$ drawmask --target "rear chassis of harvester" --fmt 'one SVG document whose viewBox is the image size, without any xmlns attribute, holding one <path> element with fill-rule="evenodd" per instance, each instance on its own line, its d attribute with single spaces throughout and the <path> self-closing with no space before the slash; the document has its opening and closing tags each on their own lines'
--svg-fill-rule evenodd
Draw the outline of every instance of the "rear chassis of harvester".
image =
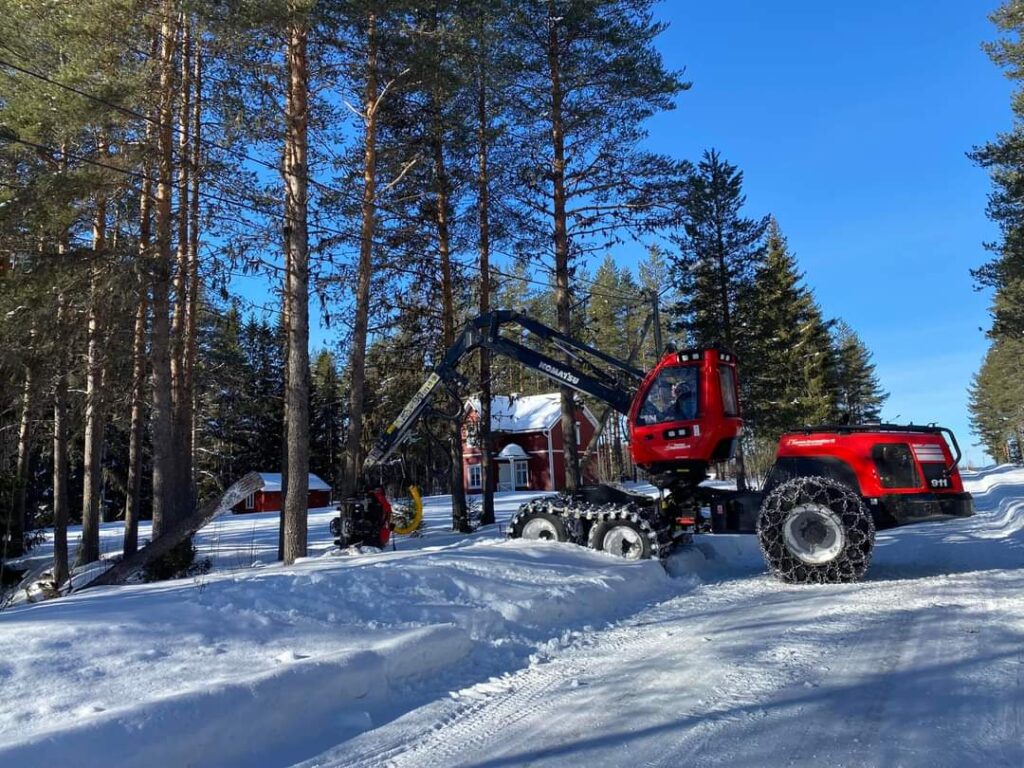
<svg viewBox="0 0 1024 768">
<path fill-rule="evenodd" d="M 612 486 L 589 486 L 573 492 L 524 503 L 510 523 L 510 536 L 574 542 L 631 559 L 665 556 L 677 543 L 689 541 L 693 533 L 757 534 L 769 568 L 783 580 L 797 582 L 857 581 L 870 563 L 875 531 L 926 521 L 968 517 L 973 514 L 972 496 L 964 491 L 957 467 L 961 455 L 953 433 L 942 427 L 873 424 L 814 427 L 782 436 L 775 462 L 762 491 L 737 491 L 692 484 L 699 476 L 696 466 L 690 468 L 686 483 L 663 473 L 651 477 L 663 491 L 657 499 Z"/>
</svg>

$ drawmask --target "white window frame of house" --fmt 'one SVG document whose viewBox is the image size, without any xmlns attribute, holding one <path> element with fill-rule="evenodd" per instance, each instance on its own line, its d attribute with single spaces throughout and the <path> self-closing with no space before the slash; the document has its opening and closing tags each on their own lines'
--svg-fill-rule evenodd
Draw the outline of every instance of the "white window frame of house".
<svg viewBox="0 0 1024 768">
<path fill-rule="evenodd" d="M 255 493 L 251 493 L 246 496 L 244 504 L 244 509 L 249 510 L 255 509 L 254 508 Z"/>
<path fill-rule="evenodd" d="M 514 484 L 516 488 L 529 488 L 529 473 L 528 462 L 524 460 L 525 461 L 516 461 L 514 468 Z"/>
<path fill-rule="evenodd" d="M 482 485 L 482 473 L 480 464 L 469 465 L 469 476 L 468 487 L 471 489 L 480 489 Z"/>
</svg>

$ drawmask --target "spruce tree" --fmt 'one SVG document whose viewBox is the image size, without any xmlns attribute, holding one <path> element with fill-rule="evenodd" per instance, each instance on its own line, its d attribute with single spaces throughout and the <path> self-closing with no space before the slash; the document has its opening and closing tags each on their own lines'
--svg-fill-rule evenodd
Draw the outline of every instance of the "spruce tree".
<svg viewBox="0 0 1024 768">
<path fill-rule="evenodd" d="M 344 394 L 339 379 L 335 356 L 327 350 L 321 350 L 315 357 L 311 369 L 310 422 L 310 470 L 335 488 L 336 486 L 342 444 L 341 439 L 342 406 Z"/>
<path fill-rule="evenodd" d="M 716 149 L 705 152 L 700 162 L 688 178 L 678 204 L 683 232 L 673 238 L 678 249 L 671 257 L 673 264 L 673 284 L 680 298 L 673 311 L 676 317 L 675 329 L 685 332 L 693 343 L 699 346 L 721 343 L 735 351 L 743 361 L 752 342 L 753 328 L 750 303 L 742 299 L 753 295 L 756 274 L 764 259 L 764 236 L 769 222 L 768 217 L 753 219 L 741 215 L 746 200 L 742 190 L 743 174 L 737 167 L 722 159 Z M 745 488 L 742 448 L 740 444 L 736 463 L 738 487 Z"/>
<path fill-rule="evenodd" d="M 658 317 L 661 328 L 652 328 L 645 339 L 638 360 L 639 366 L 645 370 L 659 361 L 664 352 L 663 348 L 659 350 L 656 340 L 660 338 L 663 345 L 669 341 L 669 318 L 667 309 L 678 304 L 678 297 L 672 284 L 670 263 L 662 247 L 652 245 L 648 247 L 646 254 L 639 264 L 639 282 L 644 298 L 648 302 L 647 309 L 653 310 L 655 298 L 659 307 Z M 689 343 L 684 333 L 674 341 L 678 347 L 685 348 Z"/>
<path fill-rule="evenodd" d="M 825 320 L 811 290 L 806 284 L 777 222 L 772 217 L 766 234 L 764 263 L 758 268 L 754 281 L 740 296 L 740 305 L 749 308 L 749 328 L 747 348 L 740 358 L 742 403 L 748 449 L 754 474 L 758 474 L 770 467 L 779 435 L 788 430 L 808 425 L 831 423 L 836 419 L 840 387 L 838 361 L 830 334 L 832 323 Z"/>
<path fill-rule="evenodd" d="M 1011 445 L 1024 446 L 1024 373 L 1021 362 L 1024 358 L 1024 340 L 1001 335 L 995 339 L 989 349 L 978 373 L 974 376 L 970 390 L 969 408 L 972 419 L 972 428 L 989 454 L 1000 463 L 1011 460 Z"/>
<path fill-rule="evenodd" d="M 693 343 L 700 345 L 722 343 L 741 352 L 746 345 L 752 329 L 747 314 L 750 308 L 742 304 L 740 297 L 751 292 L 758 269 L 764 262 L 764 237 L 770 218 L 750 219 L 741 214 L 746 201 L 742 190 L 743 174 L 736 166 L 722 159 L 717 150 L 708 150 L 687 180 L 679 210 L 683 232 L 673 238 L 678 250 L 671 256 L 673 285 L 680 297 L 674 309 L 677 320 L 674 327 L 689 334 Z"/>
<path fill-rule="evenodd" d="M 881 410 L 888 396 L 881 386 L 868 348 L 853 329 L 842 320 L 835 325 L 834 340 L 838 365 L 838 377 L 839 389 L 838 412 L 839 420 L 846 423 L 861 423 L 878 421 L 881 417 Z"/>
</svg>

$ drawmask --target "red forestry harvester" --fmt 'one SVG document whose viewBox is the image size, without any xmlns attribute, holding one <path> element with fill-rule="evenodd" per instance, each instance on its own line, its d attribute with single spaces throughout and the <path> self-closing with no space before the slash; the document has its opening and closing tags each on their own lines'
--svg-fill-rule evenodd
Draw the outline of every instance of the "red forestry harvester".
<svg viewBox="0 0 1024 768">
<path fill-rule="evenodd" d="M 876 530 L 928 520 L 967 517 L 974 513 L 971 495 L 965 492 L 957 468 L 961 455 L 952 431 L 936 426 L 852 425 L 808 427 L 782 436 L 763 491 L 736 491 L 704 486 L 710 464 L 731 459 L 741 427 L 735 355 L 724 349 L 667 350 L 658 364 L 647 373 L 521 314 L 502 309 L 471 320 L 453 346 L 374 447 L 364 465 L 364 473 L 385 461 L 408 435 L 435 390 L 443 384 L 454 398 L 456 385 L 466 383 L 456 369 L 459 362 L 479 347 L 507 356 L 557 382 L 604 402 L 628 418 L 632 459 L 662 493 L 656 498 L 604 483 L 556 495 L 537 498 L 521 506 L 508 525 L 510 537 L 571 542 L 631 559 L 659 557 L 695 532 L 756 534 L 770 570 L 783 580 L 793 582 L 838 582 L 859 580 L 869 566 Z M 342 502 L 340 516 L 332 524 L 340 544 L 379 543 L 389 510 L 380 489 Z M 537 347 L 550 348 L 572 362 L 558 360 Z"/>
</svg>

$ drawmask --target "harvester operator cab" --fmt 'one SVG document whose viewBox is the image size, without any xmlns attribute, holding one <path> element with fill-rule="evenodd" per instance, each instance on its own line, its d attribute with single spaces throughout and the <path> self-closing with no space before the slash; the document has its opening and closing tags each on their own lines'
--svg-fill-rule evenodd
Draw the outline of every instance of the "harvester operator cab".
<svg viewBox="0 0 1024 768">
<path fill-rule="evenodd" d="M 704 470 L 710 462 L 730 459 L 741 424 L 738 404 L 735 355 L 724 350 L 713 348 L 668 353 L 647 375 L 638 390 L 630 414 L 630 429 L 633 457 L 638 466 L 656 475 L 669 465 L 678 468 L 681 462 L 688 477 L 702 479 Z"/>
</svg>

